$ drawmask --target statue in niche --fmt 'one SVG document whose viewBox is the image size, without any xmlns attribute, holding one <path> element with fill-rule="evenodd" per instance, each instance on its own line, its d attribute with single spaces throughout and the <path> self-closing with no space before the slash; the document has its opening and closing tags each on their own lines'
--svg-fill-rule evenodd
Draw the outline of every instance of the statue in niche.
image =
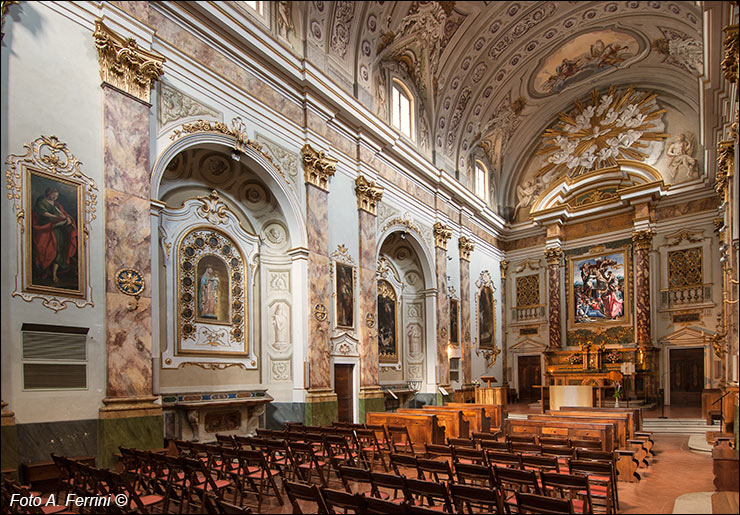
<svg viewBox="0 0 740 515">
<path fill-rule="evenodd" d="M 277 20 L 278 28 L 278 32 L 280 36 L 287 39 L 290 33 L 295 31 L 292 16 L 292 2 L 282 0 L 278 2 L 278 15 Z"/>
<path fill-rule="evenodd" d="M 412 358 L 421 355 L 421 337 L 422 335 L 420 327 L 416 324 L 413 324 L 408 327 L 407 332 L 407 336 L 409 344 L 409 354 Z"/>
<path fill-rule="evenodd" d="M 285 306 L 283 303 L 277 303 L 272 314 L 273 334 L 273 347 L 278 350 L 281 350 L 290 345 L 289 328 L 289 321 Z"/>
<path fill-rule="evenodd" d="M 517 186 L 517 196 L 518 202 L 515 208 L 515 215 L 519 208 L 529 208 L 534 202 L 542 190 L 542 184 L 540 176 L 535 178 L 528 180 L 522 185 L 521 184 Z"/>
<path fill-rule="evenodd" d="M 676 141 L 670 145 L 666 151 L 669 161 L 668 165 L 674 181 L 678 181 L 698 178 L 697 160 L 693 157 L 694 151 L 694 147 L 692 139 L 685 133 L 681 133 Z"/>
<path fill-rule="evenodd" d="M 200 295 L 199 301 L 200 317 L 205 318 L 218 319 L 218 300 L 219 279 L 211 266 L 207 266 L 205 271 L 201 277 L 200 282 L 200 287 L 199 291 Z"/>
</svg>

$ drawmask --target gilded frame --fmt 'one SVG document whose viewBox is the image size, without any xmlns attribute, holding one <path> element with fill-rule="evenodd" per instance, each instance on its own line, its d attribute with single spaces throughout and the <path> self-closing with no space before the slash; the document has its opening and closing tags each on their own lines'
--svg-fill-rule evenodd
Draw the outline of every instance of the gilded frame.
<svg viewBox="0 0 740 515">
<path fill-rule="evenodd" d="M 24 155 L 10 154 L 5 162 L 11 167 L 6 171 L 8 198 L 12 201 L 17 223 L 17 263 L 16 286 L 12 296 L 21 298 L 28 303 L 40 297 L 44 306 L 57 312 L 66 308 L 69 302 L 80 308 L 93 305 L 90 281 L 90 264 L 88 256 L 89 234 L 92 221 L 96 219 L 97 187 L 95 182 L 80 171 L 80 163 L 63 142 L 54 136 L 42 136 L 23 147 L 27 150 Z M 34 217 L 39 222 L 45 219 L 37 217 L 37 202 L 39 210 L 47 206 L 54 209 L 56 218 L 65 217 L 67 222 L 53 228 L 53 236 L 49 235 L 41 245 L 54 245 L 54 253 L 59 252 L 59 238 L 66 234 L 70 234 L 66 247 L 67 256 L 57 256 L 45 267 L 44 278 L 51 267 L 51 281 L 41 281 L 34 271 L 34 231 L 38 230 L 39 240 L 43 230 L 34 228 Z M 74 256 L 76 279 L 74 288 L 54 286 L 59 273 L 68 278 L 69 274 L 66 269 Z M 51 199 L 51 190 L 56 190 L 56 197 Z M 74 255 L 70 247 L 73 241 L 75 245 Z M 45 205 L 40 205 L 41 200 L 46 200 Z M 60 259 L 66 263 L 57 263 Z"/>
<path fill-rule="evenodd" d="M 335 328 L 354 330 L 355 326 L 355 267 L 350 264 L 335 261 L 334 266 L 334 281 L 335 301 L 334 305 L 335 321 Z"/>
<path fill-rule="evenodd" d="M 377 284 L 378 315 L 377 319 L 378 349 L 378 358 L 380 363 L 391 363 L 396 364 L 398 361 L 398 339 L 400 315 L 398 298 L 396 292 L 391 283 L 386 280 L 380 279 Z M 382 352 L 383 345 L 380 338 L 387 338 L 384 325 L 389 321 L 383 312 L 387 306 L 392 306 L 393 314 L 391 320 L 393 323 L 393 329 L 390 344 L 392 352 Z"/>
<path fill-rule="evenodd" d="M 625 326 L 631 324 L 631 291 L 630 287 L 631 279 L 631 247 L 619 248 L 591 254 L 572 256 L 568 257 L 568 278 L 569 282 L 567 307 L 568 311 L 568 329 L 572 331 L 581 328 L 591 329 L 595 327 Z M 621 279 L 622 283 L 622 317 L 600 321 L 576 322 L 576 273 L 580 274 L 579 267 L 589 261 L 596 265 L 601 258 L 621 258 L 621 266 L 618 259 L 615 266 L 609 267 L 617 270 L 622 267 Z M 613 274 L 612 270 L 607 270 Z"/>
</svg>

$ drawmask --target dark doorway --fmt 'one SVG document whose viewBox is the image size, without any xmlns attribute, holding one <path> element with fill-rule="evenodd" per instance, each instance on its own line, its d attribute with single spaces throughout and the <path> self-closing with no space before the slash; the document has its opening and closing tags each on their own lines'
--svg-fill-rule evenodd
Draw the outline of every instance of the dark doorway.
<svg viewBox="0 0 740 515">
<path fill-rule="evenodd" d="M 680 405 L 685 406 L 701 406 L 701 397 L 704 381 L 704 350 L 699 347 L 694 349 L 670 349 L 670 400 L 672 406 Z"/>
<path fill-rule="evenodd" d="M 534 387 L 541 384 L 541 363 L 540 356 L 520 356 L 517 358 L 518 364 L 519 401 L 535 401 L 540 399 L 540 390 Z"/>
<path fill-rule="evenodd" d="M 353 369 L 354 365 L 348 364 L 334 364 L 335 393 L 337 394 L 338 410 L 338 422 L 344 422 L 353 423 Z"/>
</svg>

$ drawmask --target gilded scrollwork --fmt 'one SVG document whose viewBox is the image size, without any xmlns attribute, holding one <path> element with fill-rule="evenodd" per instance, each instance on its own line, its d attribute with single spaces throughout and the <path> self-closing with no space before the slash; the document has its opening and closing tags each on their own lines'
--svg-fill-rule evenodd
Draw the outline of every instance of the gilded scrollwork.
<svg viewBox="0 0 740 515">
<path fill-rule="evenodd" d="M 452 236 L 452 230 L 450 229 L 440 222 L 436 222 L 433 227 L 433 230 L 435 242 L 435 246 L 443 250 L 447 250 L 447 242 Z"/>
<path fill-rule="evenodd" d="M 313 185 L 325 191 L 328 191 L 328 179 L 335 174 L 336 170 L 337 160 L 331 157 L 324 151 L 317 151 L 307 143 L 301 149 L 302 158 L 304 166 L 305 178 L 305 182 Z"/>
<path fill-rule="evenodd" d="M 738 54 L 739 56 L 738 46 L 740 43 L 738 35 L 738 24 L 726 26 L 723 30 L 726 34 L 724 42 L 724 57 L 722 61 L 722 68 L 725 79 L 732 83 L 737 83 L 739 71 L 738 68 L 739 64 Z"/>
<path fill-rule="evenodd" d="M 358 176 L 355 182 L 356 186 L 355 190 L 357 197 L 358 209 L 364 210 L 371 214 L 376 215 L 377 213 L 377 203 L 381 201 L 383 193 L 383 188 L 376 185 L 374 181 L 370 181 L 363 176 Z"/>
</svg>

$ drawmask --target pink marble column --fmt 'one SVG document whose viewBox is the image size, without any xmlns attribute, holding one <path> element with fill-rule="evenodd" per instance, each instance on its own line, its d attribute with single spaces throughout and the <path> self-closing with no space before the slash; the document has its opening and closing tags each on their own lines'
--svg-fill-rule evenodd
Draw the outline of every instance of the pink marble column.
<svg viewBox="0 0 740 515">
<path fill-rule="evenodd" d="M 460 314 L 462 362 L 462 368 L 463 386 L 471 385 L 472 380 L 472 369 L 470 315 L 470 254 L 474 249 L 474 243 L 464 236 L 459 238 L 458 243 L 460 254 Z"/>
<path fill-rule="evenodd" d="M 329 308 L 331 296 L 331 286 L 328 273 L 330 261 L 328 255 L 328 192 L 307 182 L 306 187 L 306 200 L 308 241 L 309 253 L 307 272 L 308 278 L 308 307 L 309 311 L 308 338 L 309 390 L 329 389 L 331 385 L 331 376 L 329 352 Z"/>
<path fill-rule="evenodd" d="M 447 351 L 449 340 L 449 299 L 447 293 L 447 242 L 451 236 L 451 230 L 438 222 L 434 224 L 437 290 L 437 379 L 438 385 L 449 386 L 449 359 Z"/>
<path fill-rule="evenodd" d="M 650 290 L 649 276 L 650 272 L 649 252 L 651 251 L 653 232 L 648 230 L 644 230 L 633 233 L 634 253 L 635 287 L 635 308 L 636 330 L 636 343 L 642 347 L 652 347 L 651 335 Z"/>
<path fill-rule="evenodd" d="M 117 398 L 143 398 L 152 400 L 152 374 L 151 257 L 151 242 L 149 209 L 150 187 L 149 177 L 150 165 L 150 106 L 105 84 L 103 91 L 105 198 L 106 280 L 107 360 L 107 401 Z M 122 293 L 116 286 L 116 274 L 123 268 L 135 269 L 144 277 L 145 287 L 139 296 L 137 309 L 130 309 L 131 297 Z"/>
<path fill-rule="evenodd" d="M 358 320 L 361 344 L 360 355 L 361 377 L 361 387 L 373 387 L 378 386 L 378 352 L 377 329 L 377 301 L 376 256 L 376 215 L 360 208 L 359 213 L 359 273 L 360 307 Z"/>
<path fill-rule="evenodd" d="M 549 349 L 560 349 L 562 336 L 561 321 L 560 278 L 560 264 L 563 252 L 560 247 L 545 249 L 545 254 L 548 265 L 549 309 L 549 314 L 548 318 L 549 324 Z"/>
<path fill-rule="evenodd" d="M 502 327 L 502 366 L 503 370 L 502 377 L 502 385 L 508 388 L 508 340 L 506 320 L 507 320 L 507 277 L 508 261 L 500 261 L 501 289 Z"/>
</svg>

